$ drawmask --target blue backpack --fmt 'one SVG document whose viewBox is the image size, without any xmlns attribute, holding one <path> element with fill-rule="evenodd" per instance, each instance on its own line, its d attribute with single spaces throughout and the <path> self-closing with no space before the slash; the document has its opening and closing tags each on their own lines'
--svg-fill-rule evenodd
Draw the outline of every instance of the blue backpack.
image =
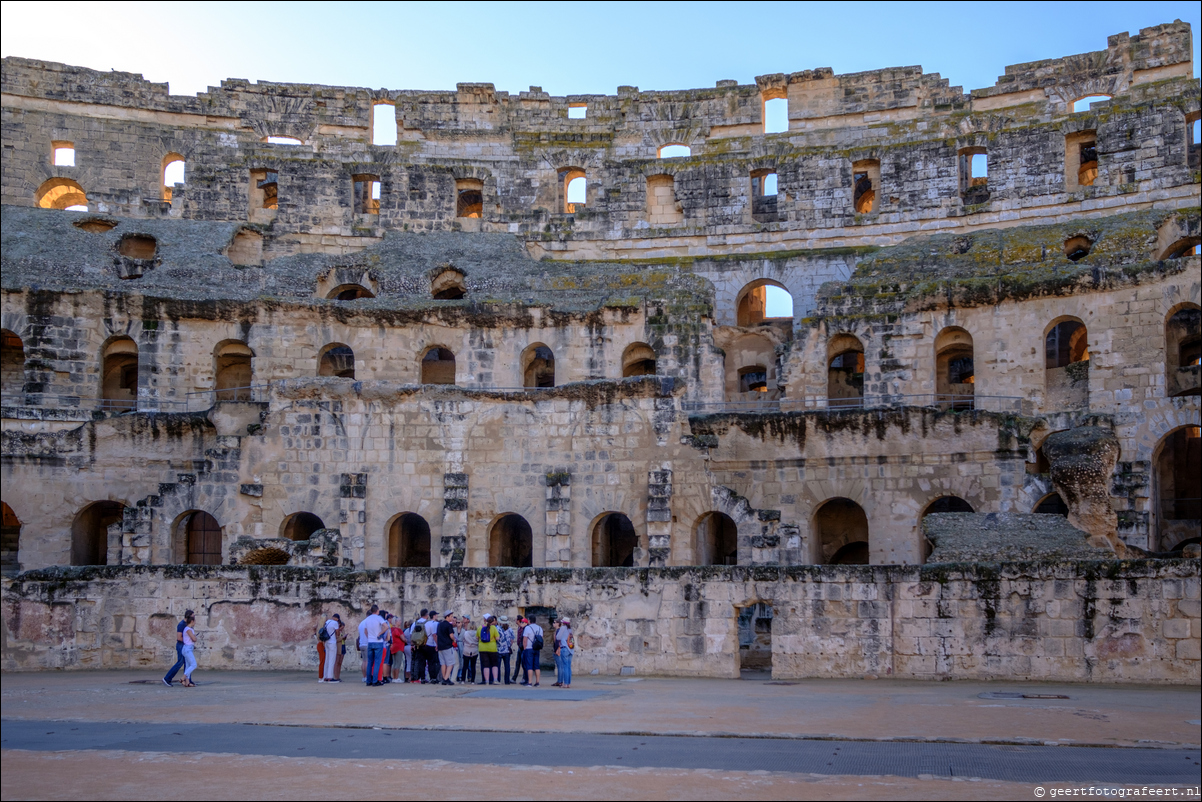
<svg viewBox="0 0 1202 802">
<path fill-rule="evenodd" d="M 487 643 L 491 642 L 491 635 L 490 637 L 491 625 L 487 625 L 481 628 L 479 640 L 483 643 Z"/>
</svg>

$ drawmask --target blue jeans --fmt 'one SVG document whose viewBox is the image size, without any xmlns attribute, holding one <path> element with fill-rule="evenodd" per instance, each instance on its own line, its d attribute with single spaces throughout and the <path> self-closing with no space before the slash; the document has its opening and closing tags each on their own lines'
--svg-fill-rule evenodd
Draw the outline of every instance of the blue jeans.
<svg viewBox="0 0 1202 802">
<path fill-rule="evenodd" d="M 184 675 L 186 680 L 191 681 L 191 676 L 193 672 L 197 667 L 197 662 L 194 655 L 194 646 L 190 644 L 182 645 L 181 653 L 185 661 Z"/>
<path fill-rule="evenodd" d="M 176 675 L 185 665 L 185 661 L 182 652 L 183 643 L 180 641 L 176 641 L 175 648 L 177 659 L 175 663 L 163 678 L 166 682 L 171 683 Z"/>
<path fill-rule="evenodd" d="M 561 649 L 559 654 L 556 655 L 556 659 L 557 681 L 564 685 L 570 685 L 571 679 L 572 654 L 565 649 Z"/>
<path fill-rule="evenodd" d="M 505 685 L 506 684 L 511 684 L 510 675 L 510 653 L 499 653 L 498 655 L 501 669 L 500 673 Z M 515 681 L 516 679 L 516 672 L 515 674 Z"/>
<path fill-rule="evenodd" d="M 383 657 L 384 644 L 381 642 L 367 643 L 367 658 L 368 668 L 367 672 L 368 684 L 372 684 L 377 682 L 378 674 Z"/>
</svg>

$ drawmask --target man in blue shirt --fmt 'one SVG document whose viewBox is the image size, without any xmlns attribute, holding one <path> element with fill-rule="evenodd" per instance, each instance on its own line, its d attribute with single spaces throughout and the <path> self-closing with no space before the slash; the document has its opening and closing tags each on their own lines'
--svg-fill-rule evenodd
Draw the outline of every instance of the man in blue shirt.
<svg viewBox="0 0 1202 802">
<path fill-rule="evenodd" d="M 169 671 L 163 678 L 163 682 L 166 686 L 170 687 L 176 674 L 184 666 L 185 662 L 182 652 L 183 640 L 183 631 L 187 625 L 185 620 L 195 613 L 191 610 L 187 610 L 177 626 L 175 644 L 175 648 L 177 659 Z"/>
</svg>

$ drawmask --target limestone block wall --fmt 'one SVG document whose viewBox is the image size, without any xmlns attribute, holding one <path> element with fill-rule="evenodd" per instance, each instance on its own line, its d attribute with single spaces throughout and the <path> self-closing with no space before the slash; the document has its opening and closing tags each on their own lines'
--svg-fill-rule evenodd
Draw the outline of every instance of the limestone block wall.
<svg viewBox="0 0 1202 802">
<path fill-rule="evenodd" d="M 1196 559 L 1152 562 L 1061 562 L 873 568 L 865 567 L 651 569 L 392 569 L 368 572 L 304 568 L 163 567 L 58 569 L 29 573 L 3 583 L 3 670 L 118 668 L 159 669 L 172 661 L 174 623 L 186 607 L 198 611 L 198 661 L 204 669 L 299 670 L 316 666 L 314 627 L 334 611 L 354 623 L 373 602 L 407 619 L 426 605 L 466 613 L 569 615 L 577 627 L 576 674 L 616 675 L 625 668 L 639 675 L 738 677 L 739 667 L 737 619 L 740 609 L 760 602 L 772 606 L 771 658 L 773 678 L 870 676 L 915 679 L 980 679 L 1189 684 L 1199 681 L 1199 571 Z"/>
</svg>

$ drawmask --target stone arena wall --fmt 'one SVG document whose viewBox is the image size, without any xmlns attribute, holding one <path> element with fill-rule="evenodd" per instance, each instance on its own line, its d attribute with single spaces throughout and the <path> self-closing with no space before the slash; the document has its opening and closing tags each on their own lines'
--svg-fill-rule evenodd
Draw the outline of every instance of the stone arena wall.
<svg viewBox="0 0 1202 802">
<path fill-rule="evenodd" d="M 335 611 L 354 625 L 372 602 L 408 619 L 427 606 L 473 615 L 529 613 L 572 617 L 579 646 L 574 668 L 577 673 L 733 677 L 740 675 L 738 612 L 753 605 L 771 605 L 772 676 L 776 679 L 863 676 L 921 679 L 978 679 L 1190 684 L 1199 682 L 1199 566 L 1197 560 L 1060 562 L 912 566 L 707 567 L 652 569 L 388 569 L 366 572 L 301 568 L 167 566 L 53 569 L 27 573 L 3 584 L 3 670 L 161 668 L 172 662 L 174 623 L 187 607 L 198 611 L 199 661 L 203 669 L 292 670 L 316 667 L 315 626 Z"/>
</svg>

